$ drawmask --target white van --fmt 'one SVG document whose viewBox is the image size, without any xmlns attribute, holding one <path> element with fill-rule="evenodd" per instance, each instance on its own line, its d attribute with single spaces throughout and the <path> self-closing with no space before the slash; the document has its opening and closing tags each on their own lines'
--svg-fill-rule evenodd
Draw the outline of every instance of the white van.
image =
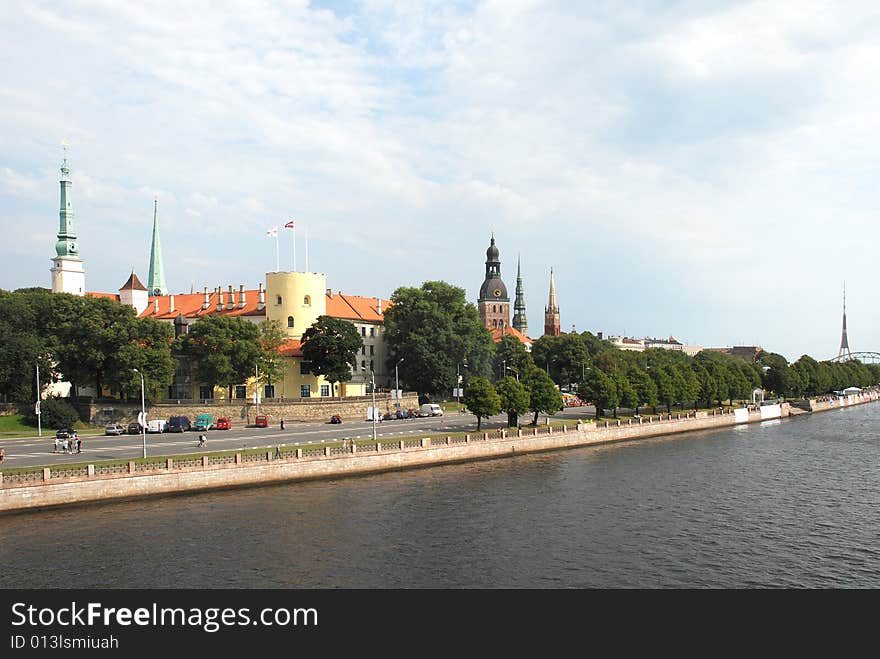
<svg viewBox="0 0 880 659">
<path fill-rule="evenodd" d="M 438 404 L 426 403 L 420 406 L 419 417 L 443 416 L 443 412 L 442 408 Z"/>
<path fill-rule="evenodd" d="M 165 432 L 166 420 L 162 419 L 153 419 L 148 421 L 147 432 L 150 433 L 160 433 Z"/>
</svg>

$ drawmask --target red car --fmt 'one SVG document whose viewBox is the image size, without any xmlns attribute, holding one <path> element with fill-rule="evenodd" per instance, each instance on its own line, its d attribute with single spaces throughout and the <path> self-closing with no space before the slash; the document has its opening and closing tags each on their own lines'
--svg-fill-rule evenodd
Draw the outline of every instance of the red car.
<svg viewBox="0 0 880 659">
<path fill-rule="evenodd" d="M 268 415 L 257 415 L 255 418 L 255 427 L 268 427 Z"/>
<path fill-rule="evenodd" d="M 227 430 L 231 429 L 231 420 L 228 416 L 219 417 L 216 421 L 215 429 L 220 429 Z"/>
</svg>

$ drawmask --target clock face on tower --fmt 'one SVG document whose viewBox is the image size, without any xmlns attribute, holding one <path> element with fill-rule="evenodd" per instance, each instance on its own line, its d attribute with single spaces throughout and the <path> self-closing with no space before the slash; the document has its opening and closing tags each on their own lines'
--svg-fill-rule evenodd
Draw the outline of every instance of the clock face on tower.
<svg viewBox="0 0 880 659">
<path fill-rule="evenodd" d="M 77 248 L 76 243 L 72 241 L 68 242 L 68 248 L 71 252 L 75 252 Z"/>
<path fill-rule="evenodd" d="M 497 288 L 493 290 L 493 295 L 496 297 L 500 297 L 501 295 L 501 290 Z"/>
</svg>

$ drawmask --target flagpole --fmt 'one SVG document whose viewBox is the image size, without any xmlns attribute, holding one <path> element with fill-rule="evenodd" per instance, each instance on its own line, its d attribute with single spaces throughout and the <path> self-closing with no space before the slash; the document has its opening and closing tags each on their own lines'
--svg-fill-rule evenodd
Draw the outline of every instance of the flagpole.
<svg viewBox="0 0 880 659">
<path fill-rule="evenodd" d="M 275 237 L 276 241 L 276 272 L 280 272 L 279 241 L 278 234 L 276 229 Z"/>
<path fill-rule="evenodd" d="M 292 240 L 293 246 L 293 271 L 296 272 L 296 247 L 295 240 L 296 230 L 294 225 L 293 230 L 293 236 Z"/>
</svg>

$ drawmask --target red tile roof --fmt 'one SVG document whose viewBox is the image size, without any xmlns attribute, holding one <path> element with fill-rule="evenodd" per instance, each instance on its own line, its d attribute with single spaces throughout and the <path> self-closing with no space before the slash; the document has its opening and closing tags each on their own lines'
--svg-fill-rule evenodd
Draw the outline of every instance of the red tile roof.
<svg viewBox="0 0 880 659">
<path fill-rule="evenodd" d="M 290 357 L 300 357 L 303 355 L 302 350 L 302 344 L 300 340 L 296 339 L 287 339 L 280 347 L 278 351 L 281 356 Z"/>
<path fill-rule="evenodd" d="M 89 292 L 85 292 L 85 296 L 96 298 L 103 298 L 112 299 L 116 301 L 120 301 L 120 295 L 113 293 Z"/>
<path fill-rule="evenodd" d="M 147 289 L 141 282 L 133 271 L 131 275 L 127 281 L 119 290 L 126 290 L 130 289 L 146 291 Z"/>
<path fill-rule="evenodd" d="M 528 337 L 511 326 L 509 326 L 503 329 L 499 328 L 490 329 L 494 343 L 499 343 L 505 335 L 509 335 L 513 336 L 525 345 L 532 345 L 533 341 Z"/>
</svg>

